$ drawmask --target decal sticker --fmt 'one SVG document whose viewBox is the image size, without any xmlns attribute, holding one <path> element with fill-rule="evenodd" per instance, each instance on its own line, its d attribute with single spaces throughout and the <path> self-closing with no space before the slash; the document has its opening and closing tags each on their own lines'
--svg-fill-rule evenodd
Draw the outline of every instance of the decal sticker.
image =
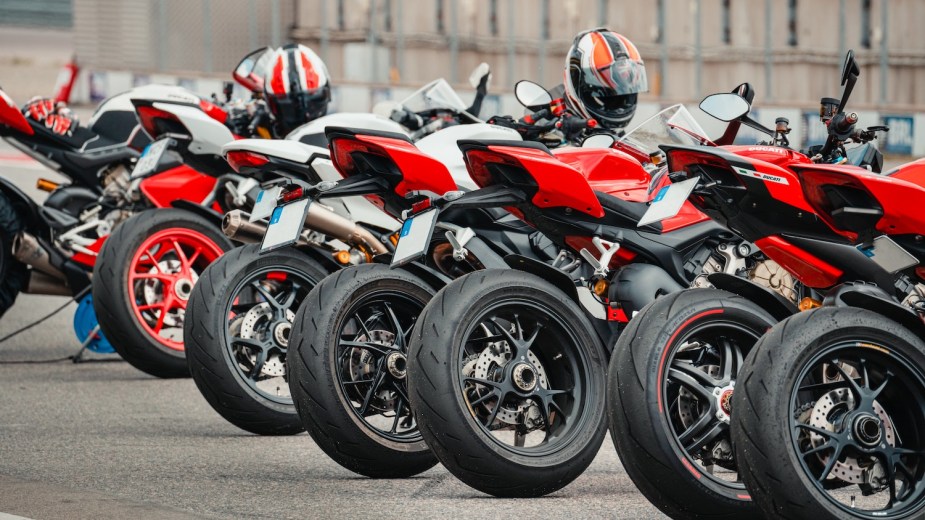
<svg viewBox="0 0 925 520">
<path fill-rule="evenodd" d="M 785 177 L 778 176 L 767 174 L 744 168 L 733 166 L 734 169 L 738 174 L 766 181 L 773 182 L 780 184 L 789 185 L 789 183 Z"/>
</svg>

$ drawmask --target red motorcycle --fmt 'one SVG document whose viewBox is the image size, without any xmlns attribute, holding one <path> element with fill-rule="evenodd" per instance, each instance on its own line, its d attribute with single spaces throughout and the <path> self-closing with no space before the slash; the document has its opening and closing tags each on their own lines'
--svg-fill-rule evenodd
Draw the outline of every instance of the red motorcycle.
<svg viewBox="0 0 925 520">
<path fill-rule="evenodd" d="M 659 300 L 641 313 L 629 328 L 639 333 L 620 340 L 610 371 L 611 422 L 616 443 L 630 475 L 645 494 L 664 511 L 680 519 L 713 513 L 745 518 L 755 513 L 747 506 L 752 497 L 767 515 L 794 518 L 919 518 L 925 505 L 922 482 L 924 462 L 925 349 L 920 301 L 921 276 L 917 270 L 922 254 L 916 238 L 925 225 L 911 208 L 921 194 L 925 163 L 917 161 L 883 174 L 844 164 L 849 156 L 869 157 L 872 171 L 880 164 L 879 153 L 867 146 L 883 128 L 856 129 L 857 115 L 843 111 L 860 70 L 849 52 L 843 70 L 841 100 L 823 99 L 822 113 L 830 138 L 807 159 L 780 165 L 723 151 L 665 146 L 673 181 L 688 180 L 694 188 L 689 200 L 702 211 L 753 242 L 803 284 L 802 313 L 746 283 L 727 291 L 691 290 Z M 701 107 L 724 120 L 747 118 L 748 103 L 726 94 L 707 97 Z M 714 447 L 711 441 L 731 431 L 731 444 Z M 851 152 L 843 147 L 848 140 L 863 144 Z M 730 496 L 739 481 L 749 489 Z M 862 496 L 845 488 L 857 484 Z M 645 461 L 632 453 L 646 452 Z"/>
</svg>

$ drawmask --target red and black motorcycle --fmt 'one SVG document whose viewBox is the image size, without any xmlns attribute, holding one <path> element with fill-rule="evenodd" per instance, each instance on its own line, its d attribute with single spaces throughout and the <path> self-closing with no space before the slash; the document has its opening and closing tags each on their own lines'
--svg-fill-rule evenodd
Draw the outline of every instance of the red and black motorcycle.
<svg viewBox="0 0 925 520">
<path fill-rule="evenodd" d="M 794 518 L 914 518 L 925 508 L 922 475 L 925 346 L 921 339 L 918 229 L 924 230 L 909 203 L 925 191 L 920 184 L 925 166 L 920 160 L 878 176 L 879 153 L 866 146 L 883 127 L 856 129 L 857 115 L 843 111 L 859 73 L 851 53 L 844 64 L 841 100 L 822 99 L 822 113 L 830 137 L 806 159 L 780 165 L 722 150 L 665 147 L 673 179 L 692 184 L 691 203 L 751 241 L 804 285 L 799 310 L 823 308 L 801 313 L 759 288 L 743 283 L 726 291 L 690 290 L 661 299 L 643 311 L 629 328 L 638 333 L 621 339 L 610 372 L 610 410 L 614 439 L 630 475 L 645 494 L 665 512 L 684 519 L 711 514 L 745 518 L 753 515 L 752 496 L 767 515 Z M 748 103 L 729 95 L 713 95 L 702 102 L 704 110 L 726 120 L 747 118 Z M 851 155 L 870 158 L 869 169 L 844 164 Z M 864 143 L 853 151 L 843 149 L 846 141 Z M 714 440 L 730 434 L 730 443 L 716 446 Z M 749 487 L 731 496 L 743 481 Z M 792 152 L 774 146 L 782 156 Z"/>
</svg>

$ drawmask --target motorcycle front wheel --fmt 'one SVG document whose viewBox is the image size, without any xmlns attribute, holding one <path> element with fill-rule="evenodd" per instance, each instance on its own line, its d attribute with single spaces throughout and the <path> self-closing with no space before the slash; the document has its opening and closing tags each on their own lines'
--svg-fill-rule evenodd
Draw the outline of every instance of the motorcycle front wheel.
<svg viewBox="0 0 925 520">
<path fill-rule="evenodd" d="M 598 452 L 606 432 L 604 409 L 605 355 L 601 342 L 584 311 L 562 291 L 540 277 L 520 271 L 491 269 L 464 275 L 440 291 L 424 310 L 411 340 L 408 375 L 411 404 L 425 440 L 445 467 L 466 484 L 485 493 L 501 497 L 534 497 L 549 494 L 569 484 L 586 469 Z"/>
</svg>

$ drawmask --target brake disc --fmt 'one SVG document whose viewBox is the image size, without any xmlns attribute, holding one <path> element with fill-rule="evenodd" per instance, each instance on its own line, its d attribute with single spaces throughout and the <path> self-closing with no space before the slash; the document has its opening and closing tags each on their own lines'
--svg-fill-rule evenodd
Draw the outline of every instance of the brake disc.
<svg viewBox="0 0 925 520">
<path fill-rule="evenodd" d="M 348 358 L 349 362 L 347 369 L 349 381 L 367 381 L 374 379 L 377 369 L 377 358 L 367 350 L 353 347 L 353 351 Z M 390 411 L 395 407 L 396 393 L 386 388 L 381 388 L 370 401 L 369 407 L 380 412 Z M 368 339 L 365 333 L 355 339 L 359 342 L 368 342 L 386 346 L 394 345 L 395 334 L 390 331 L 380 330 L 371 330 Z M 361 392 L 365 394 L 365 390 Z"/>
<path fill-rule="evenodd" d="M 250 308 L 243 316 L 238 318 L 231 326 L 238 329 L 236 336 L 246 339 L 261 341 L 274 338 L 272 332 L 267 329 L 272 322 L 273 312 L 272 308 L 268 302 L 262 302 Z M 269 353 L 260 374 L 269 377 L 282 377 L 286 374 L 285 360 L 278 349 Z M 251 349 L 241 348 L 252 368 L 256 363 L 258 354 Z M 290 309 L 286 309 L 286 317 L 289 322 L 294 321 L 294 312 Z M 285 347 L 283 344 L 278 346 Z"/>
<path fill-rule="evenodd" d="M 507 341 L 491 342 L 473 361 L 465 365 L 471 367 L 468 376 L 493 381 L 497 381 L 506 364 L 510 362 L 513 355 Z M 518 417 L 540 417 L 537 401 L 530 399 L 524 399 L 514 405 L 509 398 L 498 412 L 497 419 L 506 424 L 513 425 L 519 424 Z M 538 383 L 541 388 L 548 388 L 548 383 L 544 367 L 532 351 L 528 351 L 527 355 L 529 363 L 536 369 Z M 491 414 L 500 403 L 496 400 L 489 400 L 492 401 L 481 404 L 487 414 Z M 482 387 L 479 396 L 491 391 L 491 389 Z"/>
</svg>

